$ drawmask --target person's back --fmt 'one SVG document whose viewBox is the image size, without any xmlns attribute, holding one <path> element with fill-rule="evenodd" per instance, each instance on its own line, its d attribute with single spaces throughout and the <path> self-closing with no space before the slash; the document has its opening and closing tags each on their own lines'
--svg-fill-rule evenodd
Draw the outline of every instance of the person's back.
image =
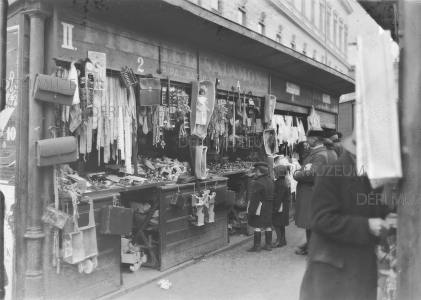
<svg viewBox="0 0 421 300">
<path fill-rule="evenodd" d="M 380 203 L 373 204 L 367 200 L 369 194 L 373 192 L 367 177 L 358 176 L 355 167 L 356 160 L 355 156 L 356 146 L 351 146 L 355 139 L 347 139 L 344 143 L 345 153 L 333 165 L 343 172 L 336 176 L 332 175 L 332 171 L 328 170 L 316 179 L 311 201 L 311 228 L 313 232 L 310 240 L 308 265 L 301 285 L 300 300 L 334 300 L 338 299 L 357 300 L 361 299 L 376 300 L 377 282 L 377 265 L 375 251 L 375 246 L 379 236 L 387 231 L 387 222 L 381 219 L 385 217 L 388 211 L 388 206 Z"/>
</svg>

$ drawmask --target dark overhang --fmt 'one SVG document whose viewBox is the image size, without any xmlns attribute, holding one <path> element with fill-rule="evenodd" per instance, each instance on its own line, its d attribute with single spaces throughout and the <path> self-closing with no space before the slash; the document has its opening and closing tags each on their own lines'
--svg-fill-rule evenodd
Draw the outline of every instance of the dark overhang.
<svg viewBox="0 0 421 300">
<path fill-rule="evenodd" d="M 239 59 L 262 67 L 301 83 L 308 84 L 333 95 L 340 95 L 355 92 L 355 83 L 354 79 L 306 56 L 276 42 L 214 12 L 209 11 L 188 1 L 180 0 L 106 0 L 107 10 L 94 9 L 88 12 L 88 17 L 97 18 L 108 21 L 121 27 L 136 28 L 176 40 L 187 45 Z M 76 9 L 71 0 L 43 0 L 47 2 L 59 5 L 70 10 Z"/>
<path fill-rule="evenodd" d="M 399 0 L 385 0 L 381 1 L 375 0 L 358 0 L 358 2 L 371 17 L 385 30 L 390 30 L 392 38 L 398 43 L 398 31 L 399 27 L 398 20 L 398 14 Z"/>
</svg>

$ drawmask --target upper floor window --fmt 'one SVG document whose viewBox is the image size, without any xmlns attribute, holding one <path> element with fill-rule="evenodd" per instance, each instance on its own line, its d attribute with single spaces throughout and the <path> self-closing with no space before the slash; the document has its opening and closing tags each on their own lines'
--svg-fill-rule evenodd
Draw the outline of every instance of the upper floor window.
<svg viewBox="0 0 421 300">
<path fill-rule="evenodd" d="M 244 26 L 246 26 L 246 11 L 240 8 L 238 8 L 238 23 Z"/>
<path fill-rule="evenodd" d="M 315 0 L 312 0 L 311 5 L 311 20 L 312 24 L 315 24 Z"/>
<path fill-rule="evenodd" d="M 348 44 L 348 28 L 345 24 L 344 31 L 344 50 L 345 56 L 347 56 Z"/>
<path fill-rule="evenodd" d="M 337 12 L 334 12 L 333 21 L 333 41 L 334 45 L 337 45 L 337 31 L 338 17 L 336 13 Z"/>
<path fill-rule="evenodd" d="M 302 12 L 301 10 L 302 16 L 304 16 L 305 18 L 306 14 L 306 1 L 302 1 Z"/>
<path fill-rule="evenodd" d="M 319 26 L 320 32 L 322 32 L 323 34 L 324 26 L 324 9 L 323 0 L 320 1 L 319 14 Z"/>
<path fill-rule="evenodd" d="M 282 36 L 279 32 L 276 36 L 276 42 L 280 44 L 281 44 L 282 40 Z"/>
<path fill-rule="evenodd" d="M 303 50 L 302 51 L 305 56 L 307 53 L 307 43 L 304 43 L 303 46 Z"/>
<path fill-rule="evenodd" d="M 317 52 L 316 50 L 315 50 L 313 50 L 313 57 L 312 57 L 314 60 L 318 59 L 316 58 Z"/>
<path fill-rule="evenodd" d="M 342 52 L 343 51 L 342 44 L 343 27 L 343 22 L 344 21 L 340 20 L 339 25 L 339 48 Z"/>
<path fill-rule="evenodd" d="M 221 9 L 220 4 L 220 0 L 211 0 L 211 8 L 215 10 L 220 11 Z"/>
<path fill-rule="evenodd" d="M 328 3 L 326 14 L 326 34 L 328 39 L 332 38 L 331 37 L 330 33 L 331 31 L 330 20 L 331 22 L 331 8 Z"/>
<path fill-rule="evenodd" d="M 260 22 L 259 22 L 257 26 L 257 29 L 258 33 L 262 34 L 263 36 L 265 33 L 265 27 L 264 23 Z"/>
</svg>

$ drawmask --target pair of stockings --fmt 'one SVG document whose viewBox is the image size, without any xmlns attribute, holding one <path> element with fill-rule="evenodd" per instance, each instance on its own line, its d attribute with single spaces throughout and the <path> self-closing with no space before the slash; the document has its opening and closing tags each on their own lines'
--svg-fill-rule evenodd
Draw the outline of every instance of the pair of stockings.
<svg viewBox="0 0 421 300">
<path fill-rule="evenodd" d="M 282 239 L 280 238 L 285 237 L 285 226 L 274 226 L 276 234 L 276 236 L 277 240 Z"/>
</svg>

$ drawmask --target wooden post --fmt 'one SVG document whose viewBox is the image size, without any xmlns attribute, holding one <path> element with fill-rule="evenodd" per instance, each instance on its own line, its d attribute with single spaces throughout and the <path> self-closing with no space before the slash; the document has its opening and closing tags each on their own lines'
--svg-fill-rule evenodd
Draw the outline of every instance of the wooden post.
<svg viewBox="0 0 421 300">
<path fill-rule="evenodd" d="M 26 12 L 30 19 L 30 74 L 29 105 L 28 157 L 28 192 L 27 205 L 28 209 L 27 222 L 27 229 L 24 236 L 26 239 L 26 255 L 27 265 L 25 275 L 25 299 L 43 299 L 44 295 L 43 286 L 42 257 L 42 244 L 44 236 L 42 228 L 41 218 L 43 207 L 43 195 L 42 170 L 37 166 L 36 159 L 36 141 L 40 140 L 42 136 L 43 126 L 43 106 L 42 102 L 34 100 L 31 96 L 36 74 L 43 73 L 44 67 L 44 21 L 48 14 L 40 10 L 34 10 Z"/>
<path fill-rule="evenodd" d="M 421 292 L 421 286 L 419 282 L 421 275 L 421 260 L 420 256 L 421 246 L 421 206 L 418 200 L 421 194 L 420 178 L 421 174 L 421 156 L 420 152 L 421 144 L 421 91 L 420 87 L 421 81 L 421 59 L 420 55 L 421 49 L 421 41 L 419 37 L 421 33 L 421 1 L 399 1 L 399 22 L 403 35 L 399 40 L 401 48 L 400 61 L 400 79 L 401 123 L 403 178 L 400 192 L 403 197 L 398 209 L 397 253 L 398 261 L 398 271 L 397 285 L 398 299 L 419 299 Z"/>
</svg>

